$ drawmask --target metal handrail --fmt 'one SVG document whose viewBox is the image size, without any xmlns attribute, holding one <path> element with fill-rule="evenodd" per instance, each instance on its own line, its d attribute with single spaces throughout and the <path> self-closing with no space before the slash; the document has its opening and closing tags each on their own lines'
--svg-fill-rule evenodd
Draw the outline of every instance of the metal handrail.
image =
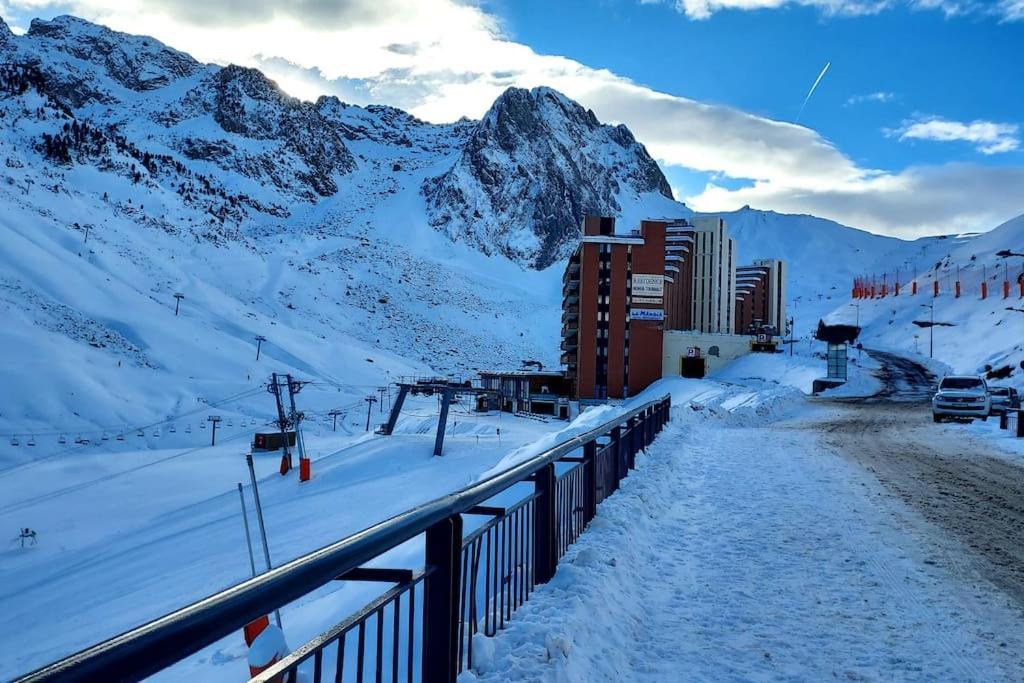
<svg viewBox="0 0 1024 683">
<path fill-rule="evenodd" d="M 241 628 L 246 624 L 305 595 L 405 542 L 422 534 L 434 525 L 484 502 L 613 429 L 671 399 L 667 395 L 636 408 L 488 478 L 441 497 L 422 504 L 267 572 L 22 676 L 15 683 L 53 681 L 138 680 L 168 667 Z M 114 669 L 121 674 L 121 679 L 109 677 Z"/>
</svg>

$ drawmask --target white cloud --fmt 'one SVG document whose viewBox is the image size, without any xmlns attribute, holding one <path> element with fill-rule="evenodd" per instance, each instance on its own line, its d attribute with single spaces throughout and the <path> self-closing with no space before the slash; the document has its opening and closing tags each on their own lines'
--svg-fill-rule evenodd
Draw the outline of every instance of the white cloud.
<svg viewBox="0 0 1024 683">
<path fill-rule="evenodd" d="M 930 234 L 987 230 L 1023 212 L 1024 168 L 987 167 L 970 164 L 949 164 L 940 166 L 912 167 L 899 173 L 885 173 L 853 182 L 818 190 L 797 189 L 771 182 L 757 183 L 752 187 L 732 191 L 711 184 L 697 196 L 685 198 L 687 204 L 699 211 L 719 211 L 737 208 L 745 204 L 757 207 L 769 207 L 780 212 L 807 213 L 830 218 L 843 223 L 901 237 L 910 238 Z"/>
<path fill-rule="evenodd" d="M 996 16 L 1005 21 L 1024 20 L 1024 0 L 945 0 L 664 0 L 671 1 L 677 10 L 695 20 L 709 19 L 715 12 L 730 10 L 742 10 L 776 9 L 788 6 L 799 6 L 814 7 L 831 16 L 859 16 L 876 13 L 901 5 L 917 10 L 938 10 L 949 16 L 977 13 Z M 659 0 L 639 0 L 646 5 Z"/>
<path fill-rule="evenodd" d="M 900 128 L 887 132 L 891 135 L 896 136 L 902 141 L 912 139 L 945 142 L 959 141 L 972 143 L 980 153 L 989 155 L 1014 151 L 1020 147 L 1019 125 L 979 120 L 968 123 L 943 119 L 936 116 L 924 119 L 905 122 Z"/>
<path fill-rule="evenodd" d="M 968 168 L 940 172 L 925 168 L 895 174 L 860 166 L 814 130 L 721 106 L 657 92 L 603 69 L 595 69 L 565 57 L 544 55 L 504 37 L 500 21 L 478 7 L 453 0 L 386 0 L 387 12 L 377 0 L 296 0 L 290 3 L 222 3 L 214 11 L 196 0 L 71 0 L 71 12 L 120 30 L 151 35 L 204 60 L 261 67 L 292 93 L 308 98 L 325 91 L 355 102 L 377 101 L 400 107 L 428 121 L 451 121 L 463 116 L 480 117 L 507 86 L 552 86 L 592 109 L 602 120 L 626 123 L 660 162 L 748 182 L 745 188 L 731 191 L 713 184 L 688 202 L 700 209 L 729 210 L 746 204 L 783 211 L 811 212 L 879 232 L 910 235 L 921 230 L 983 229 L 1024 211 L 1024 204 L 1010 187 L 1021 182 L 1020 169 L 979 169 L 990 182 L 976 185 L 974 193 L 943 193 L 945 188 L 970 185 Z M 47 9 L 49 0 L 0 0 L 0 7 Z M 712 0 L 709 9 L 724 3 L 777 6 L 785 0 Z M 814 0 L 839 12 L 845 0 Z M 921 203 L 920 197 L 944 197 L 941 202 Z M 965 183 L 951 182 L 951 176 L 964 176 Z M 52 7 L 67 10 L 67 0 Z"/>
<path fill-rule="evenodd" d="M 881 91 L 867 94 L 851 96 L 847 99 L 846 106 L 851 106 L 866 103 L 887 103 L 893 101 L 896 97 L 895 93 Z"/>
<path fill-rule="evenodd" d="M 810 6 L 819 8 L 827 14 L 848 15 L 860 15 L 877 13 L 891 4 L 891 0 L 675 0 L 674 5 L 681 12 L 693 19 L 706 19 L 711 17 L 713 13 L 724 10 L 742 10 L 775 9 L 788 5 Z"/>
</svg>

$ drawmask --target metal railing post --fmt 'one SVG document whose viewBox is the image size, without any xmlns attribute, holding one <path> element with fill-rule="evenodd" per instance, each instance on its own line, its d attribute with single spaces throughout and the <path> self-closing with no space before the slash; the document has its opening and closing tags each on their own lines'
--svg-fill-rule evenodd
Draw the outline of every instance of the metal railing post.
<svg viewBox="0 0 1024 683">
<path fill-rule="evenodd" d="M 586 522 L 589 523 L 596 515 L 598 482 L 597 469 L 598 465 L 597 456 L 597 439 L 585 443 L 583 450 L 585 482 L 585 488 L 587 493 L 585 517 Z"/>
<path fill-rule="evenodd" d="M 617 426 L 611 430 L 612 453 L 614 468 L 614 475 L 608 491 L 613 492 L 619 488 L 619 480 L 623 477 L 624 464 L 626 460 L 625 448 L 623 443 L 621 426 Z"/>
<path fill-rule="evenodd" d="M 534 571 L 536 584 L 543 584 L 549 581 L 554 574 L 558 556 L 556 545 L 557 541 L 556 530 L 557 521 L 555 493 L 556 477 L 554 463 L 548 463 L 534 474 L 535 491 L 537 494 L 534 521 Z"/>
<path fill-rule="evenodd" d="M 1018 409 L 1017 412 L 1016 437 L 1019 438 L 1024 438 L 1024 409 Z"/>
<path fill-rule="evenodd" d="M 459 646 L 459 620 L 461 613 L 460 595 L 461 565 L 459 559 L 462 541 L 462 516 L 456 514 L 428 528 L 426 532 L 425 551 L 426 566 L 432 570 L 425 581 L 425 603 L 423 609 L 423 647 L 422 680 L 455 683 L 458 671 L 457 666 Z"/>
<path fill-rule="evenodd" d="M 635 455 L 638 450 L 639 436 L 639 424 L 637 418 L 632 418 L 627 422 L 630 434 L 629 435 L 626 457 L 627 463 L 635 463 Z"/>
</svg>

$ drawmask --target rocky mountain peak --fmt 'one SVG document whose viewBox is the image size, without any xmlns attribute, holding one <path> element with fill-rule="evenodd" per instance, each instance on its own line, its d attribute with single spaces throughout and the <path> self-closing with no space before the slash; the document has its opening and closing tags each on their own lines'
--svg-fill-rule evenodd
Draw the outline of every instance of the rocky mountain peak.
<svg viewBox="0 0 1024 683">
<path fill-rule="evenodd" d="M 146 91 L 164 87 L 176 79 L 192 75 L 202 68 L 201 64 L 188 55 L 173 49 L 152 38 L 121 33 L 72 16 L 61 16 L 49 21 L 36 19 L 31 22 L 27 35 L 30 40 L 41 46 L 100 67 L 107 75 L 119 84 L 133 91 Z"/>
<path fill-rule="evenodd" d="M 545 268 L 575 247 L 583 217 L 588 213 L 618 214 L 622 195 L 636 196 L 653 193 L 672 198 L 671 188 L 658 166 L 625 126 L 602 125 L 595 114 L 552 88 L 542 87 L 529 90 L 510 88 L 501 95 L 471 133 L 461 155 L 450 171 L 423 184 L 431 224 L 457 240 L 466 240 L 489 252 L 493 250 L 537 268 Z"/>
</svg>

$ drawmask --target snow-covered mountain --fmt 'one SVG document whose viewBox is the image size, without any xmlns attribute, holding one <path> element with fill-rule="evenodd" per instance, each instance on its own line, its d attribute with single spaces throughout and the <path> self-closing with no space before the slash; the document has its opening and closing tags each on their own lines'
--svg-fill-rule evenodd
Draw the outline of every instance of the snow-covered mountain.
<svg viewBox="0 0 1024 683">
<path fill-rule="evenodd" d="M 157 421 L 225 396 L 254 391 L 271 370 L 319 379 L 332 391 L 302 397 L 310 414 L 352 404 L 397 373 L 465 373 L 539 359 L 553 366 L 557 358 L 561 258 L 574 247 L 585 212 L 616 215 L 625 229 L 644 218 L 691 216 L 691 210 L 675 200 L 658 166 L 624 126 L 602 125 L 592 113 L 550 88 L 506 91 L 481 120 L 434 125 L 389 106 L 356 107 L 326 96 L 311 104 L 288 96 L 257 70 L 204 64 L 151 38 L 119 33 L 73 17 L 33 22 L 25 35 L 15 35 L 0 21 L 0 207 L 0 307 L 7 322 L 0 330 L 6 391 L 0 401 L 0 433 L 96 432 Z M 914 246 L 814 218 L 745 210 L 726 215 L 743 257 L 780 256 L 791 261 L 792 295 L 825 309 L 864 262 Z M 223 409 L 265 418 L 273 406 L 262 396 Z M 268 338 L 256 363 L 256 336 Z M 185 296 L 175 317 L 175 292 Z"/>
<path fill-rule="evenodd" d="M 26 35 L 16 35 L 0 22 L 0 156 L 5 160 L 0 190 L 0 307 L 8 320 L 0 334 L 7 385 L 26 389 L 0 398 L 0 432 L 113 432 L 183 412 L 205 401 L 254 389 L 273 369 L 327 381 L 334 394 L 303 396 L 310 413 L 352 403 L 391 375 L 435 372 L 464 374 L 483 367 L 517 366 L 524 358 L 557 359 L 559 273 L 536 271 L 572 247 L 583 213 L 674 206 L 660 170 L 625 128 L 602 126 L 578 105 L 547 89 L 507 92 L 483 121 L 433 125 L 389 106 L 356 107 L 325 96 L 313 104 L 289 97 L 257 70 L 203 64 L 153 39 L 119 33 L 73 17 L 33 21 Z M 272 406 L 262 397 L 232 408 L 261 414 Z M 467 222 L 470 196 L 485 216 Z M 268 339 L 257 365 L 254 345 L 261 334 Z M 183 294 L 181 315 L 174 317 L 175 292 Z"/>
<path fill-rule="evenodd" d="M 659 167 L 624 125 L 603 126 L 592 112 L 548 87 L 529 91 L 513 88 L 506 91 L 473 129 L 455 165 L 443 175 L 429 180 L 423 187 L 431 223 L 456 240 L 464 237 L 487 253 L 494 251 L 543 269 L 569 254 L 576 244 L 580 224 L 586 214 L 619 215 L 623 208 L 619 198 L 624 194 L 633 199 L 654 193 L 672 200 L 672 192 Z"/>
<path fill-rule="evenodd" d="M 1024 218 L 1024 214 L 982 234 L 969 237 L 936 238 L 901 251 L 902 258 L 892 257 L 858 273 L 863 276 L 874 275 L 880 287 L 884 275 L 889 296 L 855 300 L 846 292 L 841 304 L 828 316 L 831 321 L 853 322 L 859 319 L 863 328 L 862 337 L 864 345 L 898 350 L 927 357 L 933 345 L 934 358 L 958 373 L 990 373 L 995 383 L 1013 385 L 1024 389 L 1024 296 L 1020 284 L 1024 277 L 1024 256 L 999 257 L 998 252 L 1024 253 Z M 893 295 L 898 267 L 901 285 L 900 296 Z M 913 296 L 910 283 L 916 274 L 919 292 Z M 939 284 L 939 296 L 933 296 L 935 281 Z M 934 316 L 936 327 L 924 327 Z M 986 285 L 986 296 L 982 299 L 982 282 Z M 960 297 L 956 293 L 957 280 L 960 284 Z"/>
</svg>

